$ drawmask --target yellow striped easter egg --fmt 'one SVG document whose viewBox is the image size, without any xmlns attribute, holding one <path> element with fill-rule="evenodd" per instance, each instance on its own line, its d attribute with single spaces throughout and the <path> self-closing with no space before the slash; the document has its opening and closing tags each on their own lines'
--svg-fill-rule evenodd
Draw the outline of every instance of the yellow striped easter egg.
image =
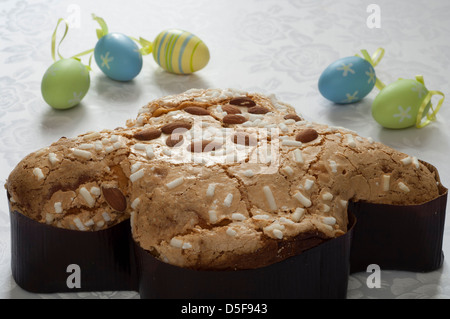
<svg viewBox="0 0 450 319">
<path fill-rule="evenodd" d="M 189 74 L 197 71 L 206 66 L 209 61 L 210 56 L 208 47 L 206 45 L 200 38 L 189 32 L 177 29 L 168 29 L 158 34 L 153 43 L 153 55 L 155 62 L 168 72 L 179 74 Z"/>
</svg>

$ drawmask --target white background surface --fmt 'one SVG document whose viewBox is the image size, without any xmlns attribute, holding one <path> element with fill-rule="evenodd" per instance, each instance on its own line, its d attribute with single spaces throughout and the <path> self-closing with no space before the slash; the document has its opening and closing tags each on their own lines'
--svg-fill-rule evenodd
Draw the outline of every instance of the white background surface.
<svg viewBox="0 0 450 319">
<path fill-rule="evenodd" d="M 378 92 L 376 88 L 360 103 L 344 106 L 332 105 L 320 95 L 317 88 L 318 78 L 327 65 L 342 57 L 353 55 L 365 49 L 372 53 L 380 46 L 386 50 L 385 57 L 375 69 L 378 76 L 386 85 L 400 78 L 413 78 L 419 74 L 423 75 L 428 89 L 441 91 L 450 97 L 449 85 L 450 41 L 450 2 L 446 0 L 413 1 L 361 0 L 242 0 L 86 1 L 2 0 L 0 4 L 0 181 L 4 183 L 13 167 L 26 155 L 57 140 L 61 136 L 69 137 L 89 131 L 122 126 L 127 119 L 136 117 L 138 109 L 154 98 L 181 92 L 191 88 L 233 88 L 276 95 L 280 100 L 292 104 L 306 119 L 336 126 L 343 126 L 431 163 L 438 168 L 444 186 L 450 186 L 450 131 L 449 126 L 450 108 L 446 99 L 436 122 L 423 129 L 414 128 L 396 131 L 383 129 L 373 120 L 370 110 L 372 101 Z M 61 46 L 61 54 L 66 57 L 95 47 L 98 24 L 90 18 L 92 13 L 104 18 L 111 32 L 119 32 L 153 41 L 157 34 L 167 28 L 185 29 L 199 36 L 210 47 L 211 59 L 207 67 L 193 75 L 182 76 L 165 73 L 154 61 L 151 55 L 144 57 L 144 66 L 139 76 L 129 83 L 119 83 L 106 78 L 92 60 L 91 85 L 90 90 L 80 105 L 68 111 L 56 111 L 44 103 L 40 91 L 40 82 L 45 71 L 52 63 L 50 47 L 52 33 L 59 18 L 63 17 L 74 23 Z M 369 273 L 362 272 L 350 276 L 347 298 L 450 298 L 450 271 L 447 258 L 442 268 L 431 273 L 414 273 L 398 271 L 381 271 L 381 288 L 369 289 L 365 283 Z M 8 205 L 5 192 L 0 198 L 0 298 L 140 298 L 135 292 L 109 292 L 66 294 L 31 294 L 18 287 L 11 276 L 10 261 L 10 238 Z M 366 22 L 370 14 L 366 10 L 372 2 L 380 7 L 381 27 L 370 29 Z M 443 253 L 450 257 L 450 229 L 446 222 Z"/>
</svg>

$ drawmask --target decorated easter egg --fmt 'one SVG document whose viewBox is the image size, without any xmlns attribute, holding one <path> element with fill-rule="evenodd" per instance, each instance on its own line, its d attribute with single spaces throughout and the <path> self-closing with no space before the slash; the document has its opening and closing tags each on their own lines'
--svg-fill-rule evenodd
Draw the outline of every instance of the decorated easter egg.
<svg viewBox="0 0 450 319">
<path fill-rule="evenodd" d="M 328 66 L 322 73 L 319 79 L 318 86 L 320 93 L 327 99 L 338 104 L 345 104 L 358 102 L 371 92 L 376 82 L 376 77 L 374 69 L 368 61 L 358 56 L 350 56 L 338 60 Z"/>
<path fill-rule="evenodd" d="M 158 34 L 153 43 L 153 55 L 155 62 L 168 72 L 179 74 L 189 74 L 197 71 L 205 67 L 209 61 L 210 57 L 209 49 L 203 41 L 192 33 L 176 29 L 169 29 Z"/>
<path fill-rule="evenodd" d="M 428 93 L 428 91 L 424 84 L 412 79 L 400 79 L 384 87 L 375 98 L 372 104 L 372 116 L 379 124 L 386 128 L 397 129 L 407 128 L 416 124 L 419 111 L 421 105 Z M 424 117 L 428 112 L 431 105 L 429 102 L 421 113 Z"/>
<path fill-rule="evenodd" d="M 78 60 L 73 58 L 59 60 L 54 63 L 48 68 L 43 77 L 41 84 L 41 92 L 44 99 L 50 106 L 56 109 L 67 109 L 76 106 L 81 101 L 88 91 L 90 86 L 90 75 L 87 67 Z"/>
<path fill-rule="evenodd" d="M 135 42 L 129 37 L 120 33 L 108 33 L 99 39 L 95 47 L 94 52 L 95 61 L 104 74 L 113 80 L 122 81 L 129 81 L 136 77 L 141 71 L 143 63 L 142 55 L 139 51 L 139 48 Z"/>
</svg>

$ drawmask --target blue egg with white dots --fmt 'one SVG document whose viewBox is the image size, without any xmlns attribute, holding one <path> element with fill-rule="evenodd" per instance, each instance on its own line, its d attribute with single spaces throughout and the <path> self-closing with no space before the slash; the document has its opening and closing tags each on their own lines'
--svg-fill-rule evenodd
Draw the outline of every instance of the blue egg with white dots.
<svg viewBox="0 0 450 319">
<path fill-rule="evenodd" d="M 139 51 L 139 48 L 135 42 L 129 37 L 120 33 L 108 33 L 99 39 L 95 47 L 94 52 L 95 61 L 104 74 L 113 80 L 122 81 L 129 81 L 136 77 L 141 71 L 143 63 L 142 55 Z"/>
<path fill-rule="evenodd" d="M 376 82 L 376 75 L 373 67 L 369 61 L 357 56 L 350 56 L 338 60 L 331 64 L 324 70 L 319 79 L 318 86 L 320 93 L 327 99 L 338 104 L 346 104 L 358 102 L 371 92 Z"/>
</svg>

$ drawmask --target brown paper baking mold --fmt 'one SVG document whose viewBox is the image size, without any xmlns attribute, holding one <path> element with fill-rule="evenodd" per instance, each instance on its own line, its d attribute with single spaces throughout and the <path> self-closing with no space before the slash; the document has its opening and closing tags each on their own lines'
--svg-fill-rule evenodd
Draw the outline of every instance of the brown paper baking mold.
<svg viewBox="0 0 450 319">
<path fill-rule="evenodd" d="M 108 229 L 94 232 L 84 232 L 57 228 L 37 222 L 16 211 L 12 211 L 10 215 L 11 225 L 11 264 L 13 277 L 18 285 L 28 291 L 36 293 L 129 290 L 135 290 L 136 284 L 136 268 L 134 254 L 134 248 L 130 239 L 130 224 L 128 220 Z M 80 271 L 80 288 L 70 288 L 67 281 L 71 274 L 69 265 L 76 265 Z"/>
<path fill-rule="evenodd" d="M 167 298 L 212 299 L 216 298 L 229 299 L 288 299 L 311 298 L 341 299 L 346 297 L 349 271 L 349 258 L 352 234 L 355 223 L 355 219 L 350 215 L 349 231 L 344 235 L 332 240 L 327 241 L 298 255 L 268 266 L 255 269 L 228 271 L 202 271 L 182 268 L 163 263 L 141 248 L 136 245 L 136 251 L 139 273 L 139 292 L 142 298 Z"/>
<path fill-rule="evenodd" d="M 141 298 L 306 298 L 345 298 L 348 279 L 350 250 L 354 219 L 351 219 L 350 229 L 345 235 L 322 244 L 281 262 L 257 269 L 230 271 L 199 271 L 173 266 L 160 261 L 136 244 L 132 239 L 129 221 L 125 221 L 108 229 L 95 232 L 85 232 L 61 229 L 46 225 L 33 220 L 16 211 L 11 211 L 12 255 L 12 274 L 17 284 L 25 290 L 36 293 L 75 292 L 121 290 L 134 290 L 139 292 Z M 67 271 L 67 267 L 74 264 L 80 268 L 81 287 L 69 287 L 66 282 L 71 273 Z"/>
<path fill-rule="evenodd" d="M 349 202 L 348 213 L 353 213 L 358 221 L 353 234 L 354 238 L 351 249 L 351 272 L 365 271 L 368 265 L 376 264 L 383 270 L 399 270 L 419 272 L 427 272 L 440 268 L 444 259 L 442 248 L 448 190 L 442 184 L 437 169 L 428 163 L 421 161 L 430 171 L 435 173 L 440 195 L 434 200 L 418 205 L 409 205 L 399 206 L 379 204 L 370 204 L 362 202 Z"/>
<path fill-rule="evenodd" d="M 230 271 L 200 271 L 173 266 L 162 262 L 140 247 L 133 241 L 128 220 L 106 230 L 91 232 L 60 229 L 34 221 L 15 211 L 11 211 L 12 273 L 15 280 L 20 287 L 28 291 L 38 293 L 132 290 L 139 292 L 141 298 L 266 298 L 274 299 L 307 298 L 346 298 L 349 273 L 365 271 L 370 264 L 377 264 L 381 270 L 391 269 L 424 272 L 438 269 L 443 263 L 442 245 L 447 197 L 447 189 L 440 184 L 440 196 L 429 202 L 419 205 L 394 206 L 365 203 L 349 203 L 349 231 L 344 235 L 328 241 L 278 263 L 257 269 Z M 70 274 L 66 268 L 71 264 L 79 265 L 81 287 L 69 288 L 67 281 Z M 436 179 L 440 182 L 437 169 L 424 162 L 436 175 Z"/>
</svg>

